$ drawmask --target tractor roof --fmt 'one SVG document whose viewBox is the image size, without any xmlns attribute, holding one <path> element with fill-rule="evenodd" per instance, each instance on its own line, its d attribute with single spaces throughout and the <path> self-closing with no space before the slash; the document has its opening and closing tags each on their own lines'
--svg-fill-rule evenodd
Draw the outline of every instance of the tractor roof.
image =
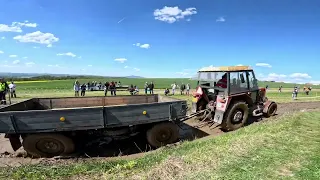
<svg viewBox="0 0 320 180">
<path fill-rule="evenodd" d="M 249 66 L 226 66 L 216 67 L 208 66 L 210 67 L 205 67 L 200 69 L 198 72 L 228 72 L 228 71 L 232 72 L 241 71 L 251 70 L 253 69 Z"/>
</svg>

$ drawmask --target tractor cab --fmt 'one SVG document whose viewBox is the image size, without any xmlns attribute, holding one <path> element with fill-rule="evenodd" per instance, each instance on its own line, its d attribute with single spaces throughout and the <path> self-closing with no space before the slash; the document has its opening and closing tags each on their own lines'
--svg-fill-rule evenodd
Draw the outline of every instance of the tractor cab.
<svg viewBox="0 0 320 180">
<path fill-rule="evenodd" d="M 198 85 L 193 95 L 192 111 L 195 113 L 207 109 L 211 110 L 212 119 L 219 124 L 224 124 L 230 129 L 235 129 L 240 127 L 243 123 L 234 126 L 228 125 L 224 122 L 228 113 L 235 104 L 243 109 L 238 114 L 239 119 L 241 113 L 243 118 L 248 113 L 255 116 L 259 116 L 267 113 L 268 108 L 271 104 L 265 96 L 265 88 L 259 88 L 253 69 L 248 66 L 228 66 L 226 67 L 206 67 L 199 70 L 197 75 Z M 274 114 L 273 110 L 276 109 L 276 105 L 273 101 L 273 107 L 272 114 Z M 204 119 L 204 114 L 199 116 Z M 205 116 L 207 118 L 210 116 Z M 247 121 L 245 120 L 241 122 Z"/>
</svg>

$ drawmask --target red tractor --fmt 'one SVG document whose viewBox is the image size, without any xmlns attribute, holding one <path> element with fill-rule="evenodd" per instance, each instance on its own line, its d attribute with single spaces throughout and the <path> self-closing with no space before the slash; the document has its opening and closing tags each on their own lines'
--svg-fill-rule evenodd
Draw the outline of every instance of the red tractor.
<svg viewBox="0 0 320 180">
<path fill-rule="evenodd" d="M 236 130 L 243 126 L 248 120 L 249 116 L 263 116 L 267 117 L 274 116 L 277 110 L 277 105 L 274 101 L 269 101 L 266 95 L 266 88 L 259 88 L 257 82 L 254 72 L 249 66 L 230 66 L 226 67 L 209 67 L 203 68 L 198 71 L 198 86 L 193 94 L 192 113 L 200 113 L 197 118 L 202 121 L 210 119 L 211 121 L 220 125 L 223 130 L 228 131 Z"/>
</svg>

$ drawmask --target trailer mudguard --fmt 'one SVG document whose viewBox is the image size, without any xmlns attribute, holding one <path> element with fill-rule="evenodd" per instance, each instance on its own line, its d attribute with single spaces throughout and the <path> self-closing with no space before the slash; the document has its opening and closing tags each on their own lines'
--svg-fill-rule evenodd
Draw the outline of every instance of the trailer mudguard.
<svg viewBox="0 0 320 180">
<path fill-rule="evenodd" d="M 18 134 L 7 134 L 6 133 L 5 138 L 9 138 L 10 143 L 12 148 L 13 148 L 14 151 L 18 150 L 21 146 L 22 148 L 22 144 L 20 140 L 20 135 Z"/>
</svg>

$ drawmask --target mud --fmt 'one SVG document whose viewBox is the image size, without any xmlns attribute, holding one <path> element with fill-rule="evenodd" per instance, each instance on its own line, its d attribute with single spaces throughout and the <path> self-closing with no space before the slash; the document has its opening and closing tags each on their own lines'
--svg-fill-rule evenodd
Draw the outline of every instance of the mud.
<svg viewBox="0 0 320 180">
<path fill-rule="evenodd" d="M 14 152 L 11 147 L 9 140 L 5 138 L 3 134 L 0 134 L 0 167 L 7 166 L 17 166 L 25 164 L 50 163 L 48 164 L 56 163 L 63 164 L 67 163 L 109 159 L 118 158 L 126 158 L 124 159 L 139 157 L 152 152 L 155 150 L 148 145 L 143 134 L 137 136 L 131 139 L 120 141 L 115 141 L 110 144 L 92 148 L 77 153 L 70 157 L 46 158 L 33 159 L 26 156 L 25 152 L 22 147 L 18 151 Z M 224 133 L 220 128 L 214 125 L 210 127 L 208 126 L 197 128 L 193 127 L 199 125 L 198 121 L 191 119 L 181 124 L 180 135 L 182 141 L 187 140 L 193 140 L 199 138 L 208 137 L 212 137 L 217 136 Z M 316 109 L 320 108 L 320 102 L 294 102 L 290 103 L 286 103 L 278 104 L 278 109 L 276 117 L 289 113 L 297 111 L 302 111 L 307 110 Z M 257 119 L 250 119 L 249 124 L 257 121 Z M 176 145 L 180 143 L 174 144 Z"/>
</svg>

